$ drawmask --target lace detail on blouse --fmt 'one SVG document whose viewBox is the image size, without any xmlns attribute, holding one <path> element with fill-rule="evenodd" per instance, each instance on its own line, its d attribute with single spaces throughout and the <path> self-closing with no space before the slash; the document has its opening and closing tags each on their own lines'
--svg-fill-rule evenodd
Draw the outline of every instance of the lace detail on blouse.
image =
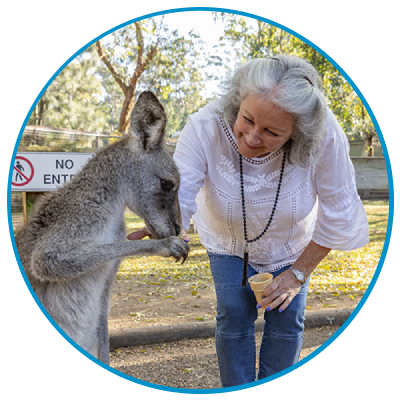
<svg viewBox="0 0 400 400">
<path fill-rule="evenodd" d="M 348 154 L 348 145 L 346 137 L 333 115 L 328 113 L 327 134 L 323 148 L 323 154 L 314 167 L 300 168 L 290 163 L 286 164 L 282 185 L 275 216 L 267 234 L 249 246 L 250 255 L 249 264 L 258 271 L 272 271 L 294 263 L 311 239 L 321 246 L 343 251 L 363 246 L 368 240 L 368 222 L 355 186 L 354 169 Z M 192 215 L 202 243 L 210 253 L 227 254 L 243 257 L 244 245 L 240 189 L 240 178 L 236 137 L 226 122 L 209 107 L 188 118 L 188 123 L 182 131 L 174 156 L 182 178 L 179 194 L 183 224 L 188 227 Z M 250 159 L 243 156 L 245 198 L 248 218 L 248 238 L 254 238 L 262 232 L 271 212 L 275 196 L 283 154 L 282 149 L 261 158 Z"/>
</svg>

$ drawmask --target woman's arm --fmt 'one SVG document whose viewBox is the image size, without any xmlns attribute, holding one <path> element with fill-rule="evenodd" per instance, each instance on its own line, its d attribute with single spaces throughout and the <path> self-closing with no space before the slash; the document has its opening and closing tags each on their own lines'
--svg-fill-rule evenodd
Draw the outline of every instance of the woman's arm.
<svg viewBox="0 0 400 400">
<path fill-rule="evenodd" d="M 293 267 L 304 273 L 305 278 L 309 277 L 318 264 L 325 258 L 332 248 L 336 250 L 346 251 L 361 247 L 368 242 L 368 222 L 365 211 L 357 192 L 354 169 L 349 154 L 348 140 L 332 112 L 328 112 L 327 133 L 321 156 L 316 162 L 315 173 L 313 179 L 318 197 L 318 213 L 312 240 L 295 263 Z M 292 271 L 287 270 L 275 278 L 272 283 L 264 292 L 265 298 L 257 305 L 268 310 L 280 306 L 279 311 L 286 309 L 301 288 L 301 284 L 296 278 Z"/>
<path fill-rule="evenodd" d="M 281 312 L 285 310 L 300 290 L 302 285 L 296 278 L 291 270 L 286 270 L 275 278 L 271 284 L 264 290 L 263 295 L 266 297 L 258 304 L 257 308 L 263 308 L 267 307 L 267 311 L 280 306 L 279 311 Z M 319 245 L 313 241 L 311 241 L 297 260 L 292 266 L 303 273 L 306 279 L 310 276 L 313 271 L 323 259 L 327 256 L 331 249 Z"/>
</svg>

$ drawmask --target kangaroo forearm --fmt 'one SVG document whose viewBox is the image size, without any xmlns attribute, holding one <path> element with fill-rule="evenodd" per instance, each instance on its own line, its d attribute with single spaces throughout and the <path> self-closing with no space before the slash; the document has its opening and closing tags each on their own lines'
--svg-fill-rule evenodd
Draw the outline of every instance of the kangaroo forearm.
<svg viewBox="0 0 400 400">
<path fill-rule="evenodd" d="M 163 240 L 150 239 L 150 240 L 131 241 L 121 242 L 110 244 L 91 246 L 86 253 L 81 256 L 85 263 L 95 264 L 133 255 L 153 255 L 168 256 L 169 254 Z"/>
<path fill-rule="evenodd" d="M 82 248 L 61 251 L 57 249 L 50 251 L 34 253 L 32 263 L 34 270 L 33 272 L 36 278 L 42 281 L 60 281 L 73 279 L 92 270 L 107 262 L 132 255 L 152 255 L 169 256 L 164 246 L 157 240 L 144 240 L 142 241 L 132 241 L 81 247 Z"/>
</svg>

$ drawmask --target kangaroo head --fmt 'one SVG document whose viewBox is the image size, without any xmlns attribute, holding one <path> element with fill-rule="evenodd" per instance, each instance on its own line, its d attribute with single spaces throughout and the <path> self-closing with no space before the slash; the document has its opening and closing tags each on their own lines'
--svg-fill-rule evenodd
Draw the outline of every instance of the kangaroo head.
<svg viewBox="0 0 400 400">
<path fill-rule="evenodd" d="M 161 238 L 178 235 L 181 228 L 181 219 L 178 199 L 179 175 L 177 168 L 171 156 L 164 146 L 164 140 L 166 121 L 166 114 L 161 104 L 153 93 L 146 91 L 140 95 L 135 105 L 131 118 L 130 132 L 134 140 L 135 164 L 135 180 L 130 197 L 127 202 L 128 207 L 143 219 L 154 238 Z"/>
</svg>

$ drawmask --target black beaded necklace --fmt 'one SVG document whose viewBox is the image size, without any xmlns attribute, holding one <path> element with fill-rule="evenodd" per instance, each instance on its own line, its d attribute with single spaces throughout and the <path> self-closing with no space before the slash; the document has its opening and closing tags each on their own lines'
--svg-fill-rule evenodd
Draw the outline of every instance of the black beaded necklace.
<svg viewBox="0 0 400 400">
<path fill-rule="evenodd" d="M 248 262 L 249 258 L 248 253 L 248 244 L 256 241 L 262 237 L 268 230 L 274 216 L 281 188 L 286 158 L 286 154 L 284 151 L 283 156 L 281 170 L 275 198 L 274 203 L 271 214 L 266 226 L 262 232 L 256 237 L 252 239 L 248 239 L 247 229 L 246 214 L 245 201 L 244 190 L 243 167 L 242 156 L 239 152 L 240 179 L 241 194 L 242 206 L 243 219 L 244 233 L 245 245 L 243 261 L 244 261 L 242 282 L 242 286 L 246 286 L 248 278 Z"/>
</svg>

